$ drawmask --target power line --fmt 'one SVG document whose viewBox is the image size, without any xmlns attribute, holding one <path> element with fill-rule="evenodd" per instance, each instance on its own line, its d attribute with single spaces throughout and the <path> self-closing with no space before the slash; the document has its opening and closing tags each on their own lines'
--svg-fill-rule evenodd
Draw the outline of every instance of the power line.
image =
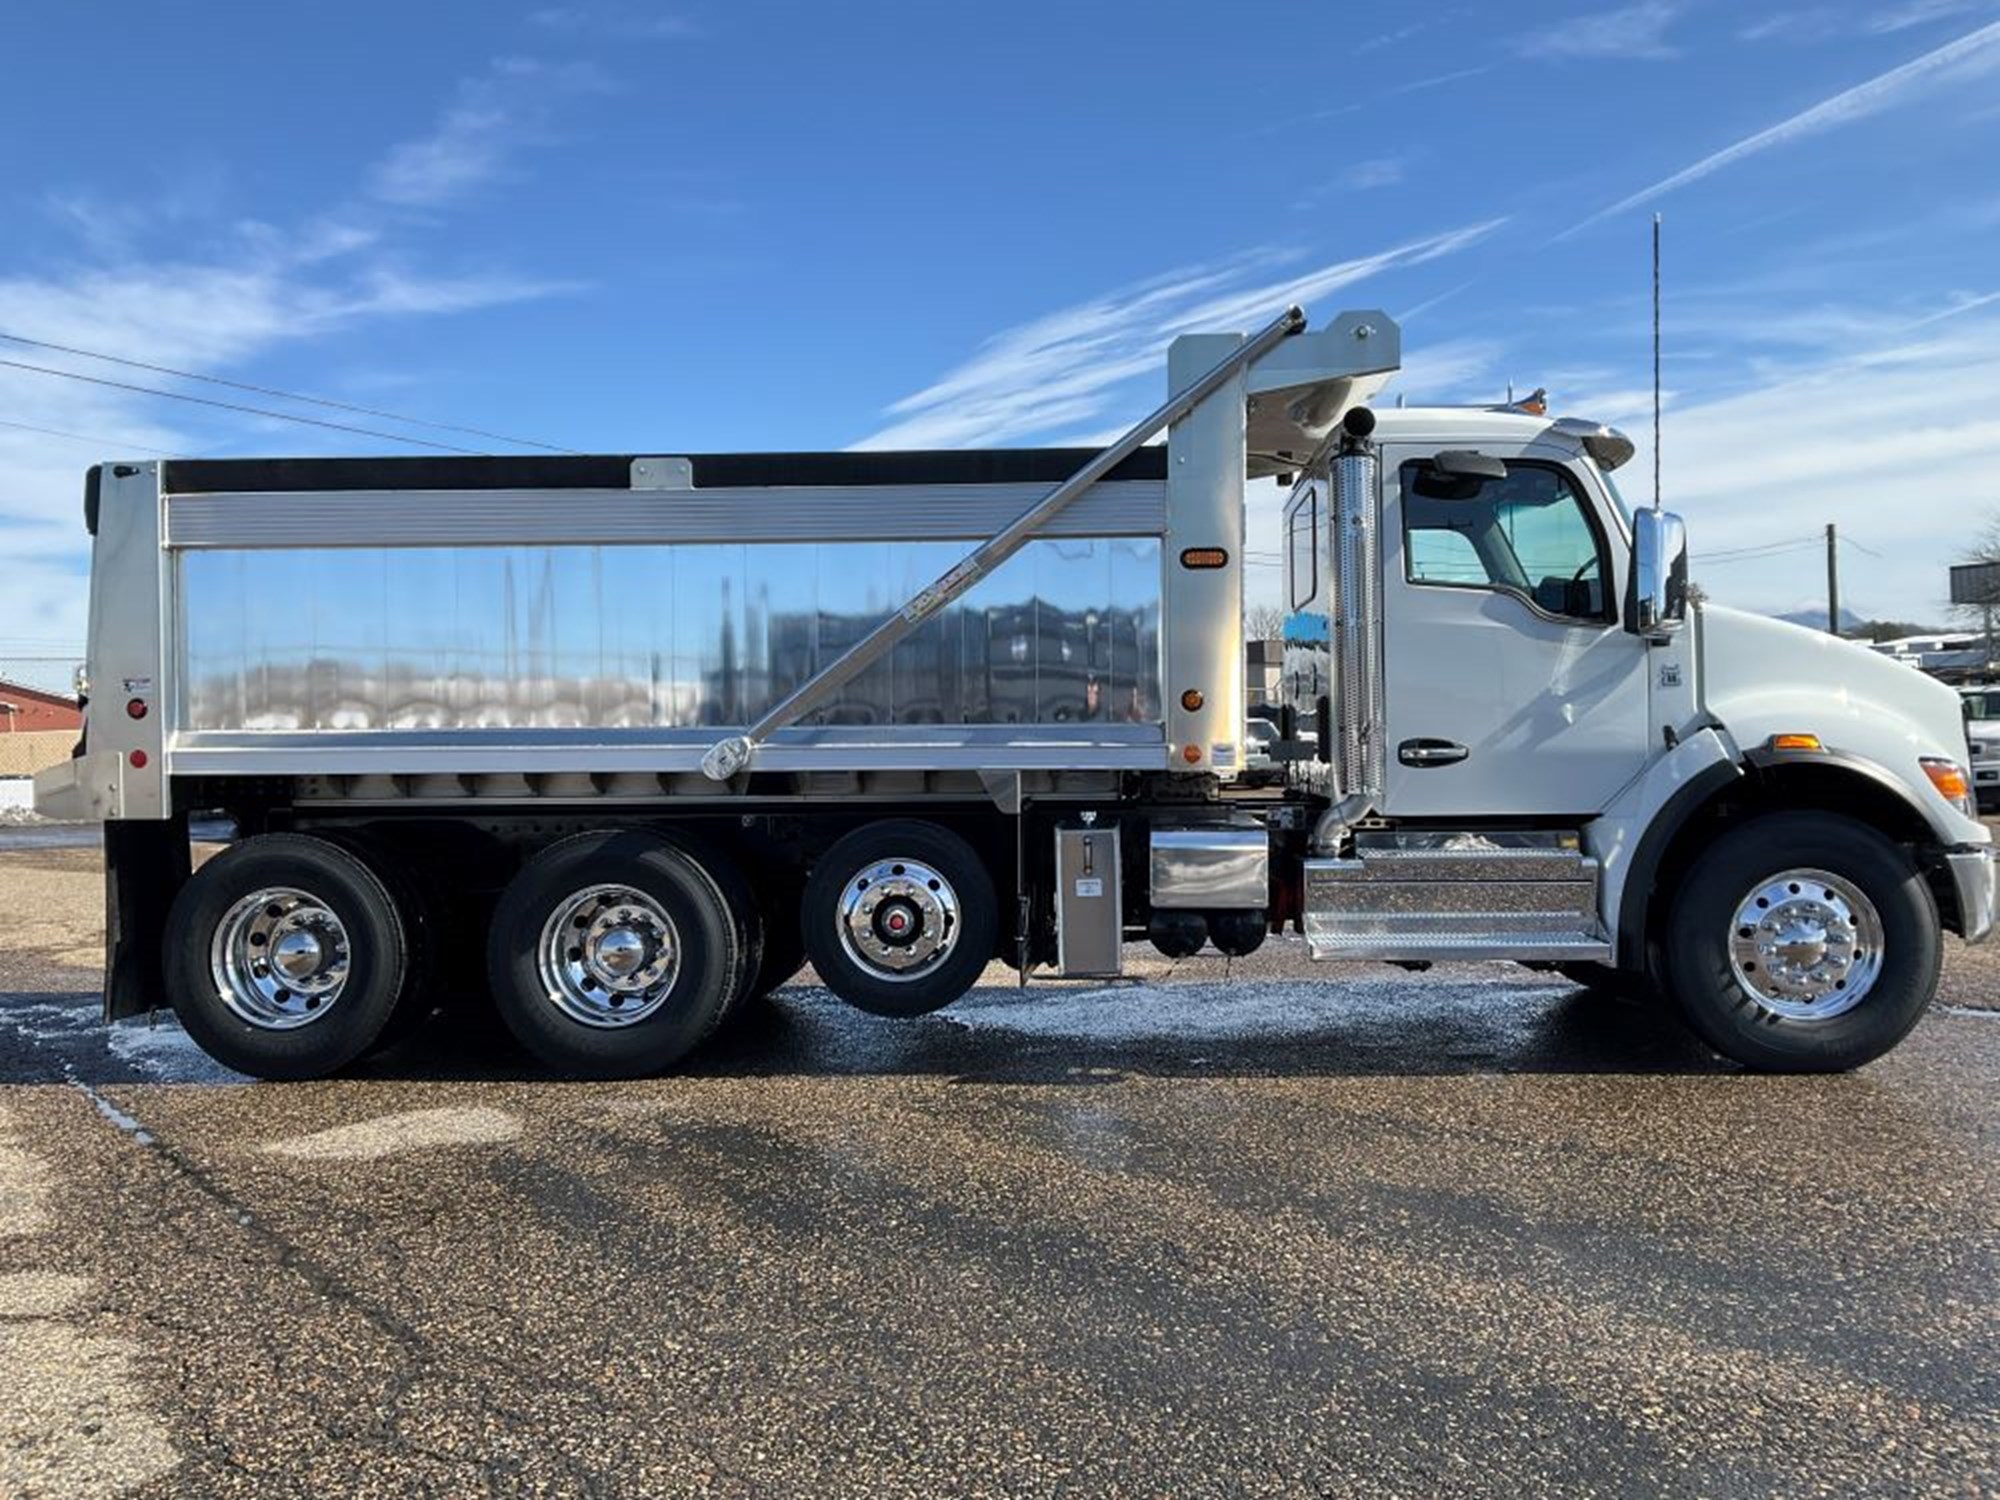
<svg viewBox="0 0 2000 1500">
<path fill-rule="evenodd" d="M 1807 546 L 1821 545 L 1822 535 L 1810 536 L 1692 555 L 1690 560 L 1696 562 L 1719 562 L 1747 560 L 1763 556 L 1772 556 Z"/>
<path fill-rule="evenodd" d="M 81 357 L 236 390 L 288 400 L 429 429 L 478 436 L 557 453 L 575 453 L 575 450 L 468 426 L 442 423 L 385 410 L 189 371 L 72 346 L 51 343 L 0 330 L 0 339 L 24 346 Z"/>
<path fill-rule="evenodd" d="M 1824 545 L 1823 538 L 1770 553 L 1747 556 L 1729 557 L 1718 559 L 1691 559 L 1691 562 L 1701 566 L 1727 566 L 1750 561 L 1763 561 L 1791 555 Z"/>
<path fill-rule="evenodd" d="M 97 448 L 148 454 L 168 458 L 180 457 L 180 455 L 120 439 L 116 440 L 37 426 L 9 420 L 0 419 L 0 426 L 21 431 L 78 442 Z"/>
<path fill-rule="evenodd" d="M 0 367 L 38 373 L 121 390 L 150 395 L 237 412 L 461 454 L 474 455 L 477 451 L 430 440 L 299 415 L 86 375 L 76 372 L 0 358 Z"/>
</svg>

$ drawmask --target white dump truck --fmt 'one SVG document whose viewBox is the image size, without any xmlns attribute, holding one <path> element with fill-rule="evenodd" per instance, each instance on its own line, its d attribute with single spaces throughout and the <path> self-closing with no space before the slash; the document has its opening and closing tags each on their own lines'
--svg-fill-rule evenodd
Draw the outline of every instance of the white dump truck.
<svg viewBox="0 0 2000 1500">
<path fill-rule="evenodd" d="M 1687 587 L 1682 523 L 1621 501 L 1611 476 L 1633 445 L 1610 427 L 1518 409 L 1373 409 L 1399 362 L 1399 330 L 1380 312 L 1349 313 L 1313 332 L 1294 308 L 1258 332 L 1182 336 L 1167 352 L 1169 400 L 1105 450 L 185 460 L 102 464 L 88 476 L 90 709 L 77 757 L 37 779 L 42 811 L 105 820 L 109 1016 L 169 1006 L 216 1058 L 271 1079 L 328 1074 L 395 1036 L 445 995 L 485 990 L 523 1044 L 559 1072 L 614 1077 L 662 1070 L 810 961 L 836 996 L 873 1012 L 908 1017 L 951 1004 L 997 956 L 1029 974 L 1117 975 L 1127 942 L 1238 955 L 1293 927 L 1318 959 L 1519 961 L 1660 997 L 1714 1049 L 1762 1070 L 1849 1069 L 1895 1045 L 1934 996 L 1945 930 L 1980 941 L 1995 918 L 1989 835 L 1973 814 L 1962 717 L 1951 690 L 1835 638 L 1705 603 Z M 1278 538 L 1287 563 L 1278 786 L 1243 784 L 1245 485 L 1275 475 L 1291 484 Z M 236 840 L 191 874 L 189 816 L 226 816 Z"/>
</svg>

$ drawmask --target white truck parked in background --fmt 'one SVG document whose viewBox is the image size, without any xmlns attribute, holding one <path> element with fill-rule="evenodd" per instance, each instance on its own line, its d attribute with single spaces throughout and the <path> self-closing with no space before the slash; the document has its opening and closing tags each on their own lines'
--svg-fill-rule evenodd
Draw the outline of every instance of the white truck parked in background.
<svg viewBox="0 0 2000 1500">
<path fill-rule="evenodd" d="M 1710 1046 L 1759 1069 L 1847 1069 L 1894 1046 L 1934 996 L 1944 930 L 1985 938 L 1996 901 L 1988 832 L 1973 816 L 1961 715 L 1950 690 L 1843 641 L 1690 598 L 1680 521 L 1622 504 L 1609 476 L 1632 446 L 1608 427 L 1508 410 L 1368 408 L 1399 362 L 1398 329 L 1379 312 L 1349 314 L 1313 333 L 1295 308 L 1258 333 L 1184 336 L 1168 352 L 1169 401 L 1108 450 L 170 461 L 91 471 L 90 719 L 76 760 L 37 779 L 44 812 L 106 819 L 110 1017 L 168 1004 L 218 1059 L 262 1077 L 319 1076 L 355 1060 L 448 994 L 484 985 L 519 1039 L 558 1071 L 604 1077 L 662 1069 L 810 960 L 835 994 L 879 1014 L 917 1015 L 957 999 L 995 956 L 1068 975 L 1117 973 L 1125 940 L 1241 955 L 1295 924 L 1316 958 L 1521 960 L 1666 995 Z M 1245 482 L 1288 474 L 1283 790 L 1243 788 Z M 191 875 L 188 815 L 226 814 L 240 838 Z"/>
<path fill-rule="evenodd" d="M 1980 812 L 2000 811 L 2000 687 L 1983 684 L 1959 688 L 1968 746 L 1969 765 L 1976 804 Z"/>
</svg>

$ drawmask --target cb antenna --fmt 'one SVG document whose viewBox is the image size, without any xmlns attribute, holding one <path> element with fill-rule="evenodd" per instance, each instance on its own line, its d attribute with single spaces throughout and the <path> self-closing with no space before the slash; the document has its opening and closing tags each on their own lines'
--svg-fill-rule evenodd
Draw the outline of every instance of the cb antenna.
<svg viewBox="0 0 2000 1500">
<path fill-rule="evenodd" d="M 1652 223 L 1652 342 L 1653 364 L 1653 505 L 1657 512 L 1661 506 L 1661 215 L 1656 211 Z"/>
</svg>

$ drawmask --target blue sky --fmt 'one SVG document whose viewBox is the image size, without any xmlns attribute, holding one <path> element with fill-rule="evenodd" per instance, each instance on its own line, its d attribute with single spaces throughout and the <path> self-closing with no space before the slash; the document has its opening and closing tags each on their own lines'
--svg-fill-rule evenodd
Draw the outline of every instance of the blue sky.
<svg viewBox="0 0 2000 1500">
<path fill-rule="evenodd" d="M 1666 499 L 1691 519 L 1700 580 L 1718 598 L 1779 611 L 1824 596 L 1814 534 L 1830 519 L 1849 537 L 1843 597 L 1863 614 L 1942 619 L 1943 568 L 2000 498 L 2000 3 L 1988 0 L 1756 5 L 1720 0 L 1458 6 L 964 4 L 220 3 L 12 5 L 0 11 L 0 332 L 582 449 L 619 451 L 1027 444 L 1108 438 L 1162 394 L 1161 346 L 1176 330 L 1256 324 L 1291 296 L 1325 319 L 1345 306 L 1381 307 L 1404 320 L 1409 399 L 1479 400 L 1546 384 L 1560 411 L 1645 426 L 1649 214 L 1667 215 Z M 75 646 L 83 634 L 82 468 L 108 456 L 426 450 L 0 367 L 1 657 Z M 268 407 L 254 397 L 0 340 L 1 358 Z M 296 413 L 503 452 L 495 441 L 299 406 Z M 1275 524 L 1269 496 L 1256 497 L 1252 527 Z M 1643 453 L 1627 493 L 1649 493 Z"/>
</svg>

